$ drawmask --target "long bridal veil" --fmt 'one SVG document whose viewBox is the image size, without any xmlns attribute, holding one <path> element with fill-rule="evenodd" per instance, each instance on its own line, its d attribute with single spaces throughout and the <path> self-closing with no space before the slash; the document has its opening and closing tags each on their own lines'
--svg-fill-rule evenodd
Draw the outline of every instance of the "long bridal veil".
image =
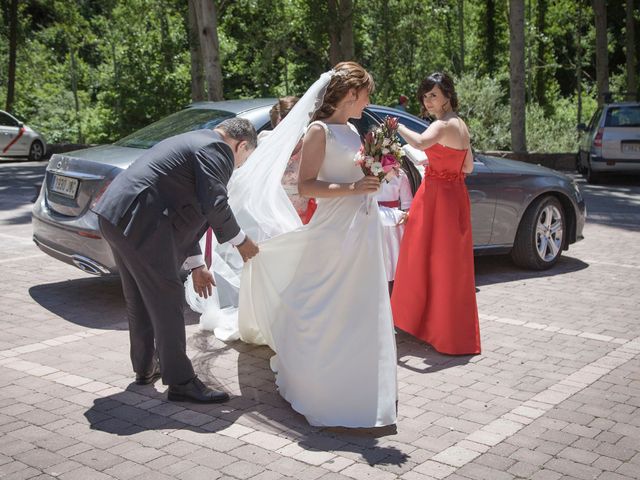
<svg viewBox="0 0 640 480">
<path fill-rule="evenodd" d="M 247 235 L 257 242 L 297 229 L 302 225 L 301 220 L 282 187 L 281 180 L 292 153 L 316 110 L 320 106 L 333 72 L 329 71 L 321 75 L 268 137 L 261 142 L 242 167 L 234 171 L 228 186 L 229 203 L 240 225 Z M 213 330 L 217 338 L 226 341 L 238 339 L 239 335 L 237 309 L 243 260 L 235 248 L 228 244 L 217 244 L 214 236 L 212 252 L 212 271 L 217 285 L 212 296 L 206 299 L 198 296 L 193 288 L 191 275 L 185 285 L 187 302 L 193 310 L 201 314 L 200 323 L 202 329 Z"/>
</svg>

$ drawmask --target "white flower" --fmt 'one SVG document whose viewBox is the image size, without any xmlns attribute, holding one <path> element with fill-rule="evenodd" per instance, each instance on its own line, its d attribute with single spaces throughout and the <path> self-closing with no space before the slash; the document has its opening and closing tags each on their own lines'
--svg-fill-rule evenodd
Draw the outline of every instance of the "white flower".
<svg viewBox="0 0 640 480">
<path fill-rule="evenodd" d="M 383 148 L 382 150 L 382 154 L 385 155 L 389 154 L 390 152 L 391 151 L 387 148 Z"/>
<path fill-rule="evenodd" d="M 386 137 L 383 141 L 383 146 L 387 147 L 388 146 L 391 144 L 391 139 L 387 138 Z"/>
<path fill-rule="evenodd" d="M 364 160 L 367 167 L 371 167 L 374 162 L 374 158 L 370 156 L 366 156 Z"/>
<path fill-rule="evenodd" d="M 373 174 L 373 175 L 377 175 L 383 172 L 382 164 L 379 162 L 374 162 L 370 167 Z"/>
</svg>

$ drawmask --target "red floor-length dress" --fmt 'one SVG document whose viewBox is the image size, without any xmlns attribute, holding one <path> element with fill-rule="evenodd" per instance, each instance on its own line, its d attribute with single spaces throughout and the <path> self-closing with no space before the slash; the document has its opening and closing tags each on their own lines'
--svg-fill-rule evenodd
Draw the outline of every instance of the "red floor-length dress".
<svg viewBox="0 0 640 480">
<path fill-rule="evenodd" d="M 426 150 L 429 162 L 425 177 L 414 198 L 401 245 L 391 303 L 395 326 L 432 345 L 438 352 L 452 355 L 477 354 L 481 352 L 477 306 L 475 292 L 473 248 L 469 198 L 462 171 L 466 151 L 435 144 Z"/>
</svg>

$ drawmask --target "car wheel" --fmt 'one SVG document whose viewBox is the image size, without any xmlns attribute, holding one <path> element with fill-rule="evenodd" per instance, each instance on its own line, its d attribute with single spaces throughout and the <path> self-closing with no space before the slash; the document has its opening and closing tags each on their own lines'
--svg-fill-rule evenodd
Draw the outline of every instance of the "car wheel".
<svg viewBox="0 0 640 480">
<path fill-rule="evenodd" d="M 44 148 L 43 144 L 39 140 L 35 140 L 31 145 L 29 152 L 29 156 L 28 157 L 30 161 L 41 161 L 44 156 Z"/>
<path fill-rule="evenodd" d="M 584 170 L 583 174 L 586 180 L 589 184 L 596 184 L 600 181 L 601 177 L 599 174 L 595 173 L 591 167 L 591 162 L 590 157 L 587 157 L 587 161 Z"/>
<path fill-rule="evenodd" d="M 576 156 L 576 171 L 577 169 L 578 173 L 582 174 L 584 173 L 584 169 L 582 160 L 582 156 L 581 152 L 578 152 Z"/>
<path fill-rule="evenodd" d="M 565 216 L 563 208 L 558 199 L 553 196 L 548 195 L 540 198 L 533 202 L 526 211 L 519 225 L 511 255 L 514 262 L 521 267 L 534 270 L 544 270 L 552 267 L 560 257 L 563 246 L 565 226 Z"/>
</svg>

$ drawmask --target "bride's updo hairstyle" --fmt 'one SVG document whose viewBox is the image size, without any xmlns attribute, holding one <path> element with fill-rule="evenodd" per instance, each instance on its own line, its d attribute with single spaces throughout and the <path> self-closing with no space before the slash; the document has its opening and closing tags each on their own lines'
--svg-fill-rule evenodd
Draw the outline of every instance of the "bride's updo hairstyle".
<svg viewBox="0 0 640 480">
<path fill-rule="evenodd" d="M 417 100 L 421 106 L 422 114 L 426 114 L 426 110 L 424 106 L 424 102 L 423 98 L 425 94 L 429 92 L 436 86 L 440 88 L 444 95 L 449 101 L 452 110 L 457 112 L 458 106 L 458 100 L 457 95 L 452 78 L 448 74 L 440 72 L 435 72 L 424 79 L 420 85 L 417 92 Z"/>
<path fill-rule="evenodd" d="M 363 89 L 367 89 L 369 94 L 373 93 L 375 86 L 373 78 L 362 66 L 357 63 L 348 61 L 339 63 L 333 68 L 333 74 L 329 83 L 321 106 L 316 111 L 312 120 L 321 120 L 330 117 L 336 110 L 338 104 L 347 94 L 352 88 L 359 92 Z"/>
</svg>

